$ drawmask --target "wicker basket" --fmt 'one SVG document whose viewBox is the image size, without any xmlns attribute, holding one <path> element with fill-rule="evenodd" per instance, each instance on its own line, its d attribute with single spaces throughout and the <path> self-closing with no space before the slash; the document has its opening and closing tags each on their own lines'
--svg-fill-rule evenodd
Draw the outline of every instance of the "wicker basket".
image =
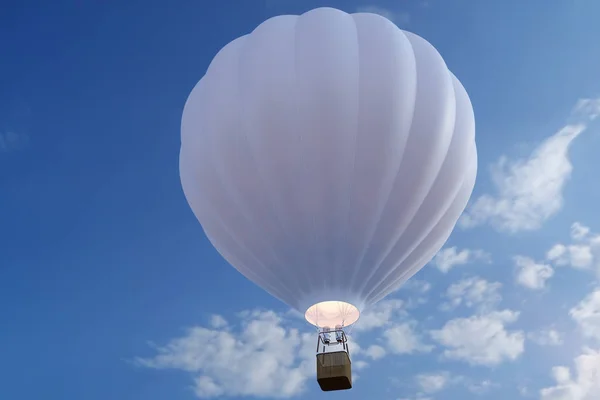
<svg viewBox="0 0 600 400">
<path fill-rule="evenodd" d="M 323 353 L 317 354 L 317 380 L 322 390 L 327 391 L 344 390 L 352 388 L 352 383 L 351 362 L 348 353 L 344 351 L 336 351 L 338 352 Z"/>
</svg>

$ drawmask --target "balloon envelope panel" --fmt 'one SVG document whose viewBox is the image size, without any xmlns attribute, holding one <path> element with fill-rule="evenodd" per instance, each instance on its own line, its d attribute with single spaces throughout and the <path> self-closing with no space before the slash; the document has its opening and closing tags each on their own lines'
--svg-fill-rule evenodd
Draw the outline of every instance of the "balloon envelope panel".
<svg viewBox="0 0 600 400">
<path fill-rule="evenodd" d="M 423 38 L 400 29 L 382 16 L 364 13 L 350 14 L 331 8 L 319 8 L 298 16 L 277 16 L 266 21 L 249 34 L 230 42 L 215 56 L 206 73 L 190 94 L 183 112 L 180 175 L 186 198 L 212 244 L 238 271 L 276 297 L 303 313 L 316 303 L 334 301 L 350 303 L 360 311 L 395 290 L 434 257 L 449 236 L 473 191 L 477 169 L 474 113 L 466 90 L 449 70 L 439 53 Z"/>
</svg>

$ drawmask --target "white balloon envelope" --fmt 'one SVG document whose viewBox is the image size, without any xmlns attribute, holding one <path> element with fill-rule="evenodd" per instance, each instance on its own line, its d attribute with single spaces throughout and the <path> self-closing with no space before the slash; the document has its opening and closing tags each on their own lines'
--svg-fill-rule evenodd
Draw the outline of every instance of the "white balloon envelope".
<svg viewBox="0 0 600 400">
<path fill-rule="evenodd" d="M 467 93 L 435 48 L 421 37 L 402 30 L 384 17 L 368 13 L 349 14 L 332 8 L 319 8 L 298 16 L 278 16 L 265 21 L 251 33 L 230 42 L 215 56 L 206 73 L 190 94 L 183 111 L 180 174 L 185 196 L 211 243 L 227 261 L 250 280 L 306 316 L 309 323 L 321 327 L 347 326 L 357 321 L 362 310 L 393 292 L 433 258 L 448 238 L 473 191 L 477 169 L 474 113 Z"/>
</svg>

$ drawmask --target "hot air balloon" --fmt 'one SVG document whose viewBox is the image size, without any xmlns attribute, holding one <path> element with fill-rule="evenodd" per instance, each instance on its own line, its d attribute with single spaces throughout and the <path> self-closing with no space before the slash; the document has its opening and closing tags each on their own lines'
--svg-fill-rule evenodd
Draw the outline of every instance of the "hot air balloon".
<svg viewBox="0 0 600 400">
<path fill-rule="evenodd" d="M 419 36 L 402 30 L 382 16 L 369 13 L 349 14 L 333 8 L 318 8 L 300 15 L 283 15 L 268 19 L 249 34 L 233 40 L 217 53 L 204 75 L 191 92 L 184 107 L 181 129 L 180 177 L 186 199 L 214 248 L 240 273 L 278 299 L 305 314 L 306 321 L 320 329 L 317 348 L 317 379 L 323 391 L 352 388 L 349 353 L 344 329 L 357 321 L 361 312 L 394 291 L 432 259 L 448 239 L 473 190 L 477 169 L 474 114 L 468 94 L 433 46 Z"/>
</svg>

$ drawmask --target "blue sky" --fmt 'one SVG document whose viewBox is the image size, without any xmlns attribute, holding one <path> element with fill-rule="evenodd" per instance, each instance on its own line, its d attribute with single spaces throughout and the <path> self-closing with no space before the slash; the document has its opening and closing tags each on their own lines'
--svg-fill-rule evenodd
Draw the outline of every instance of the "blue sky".
<svg viewBox="0 0 600 400">
<path fill-rule="evenodd" d="M 15 1 L 0 12 L 0 344 L 0 398 L 189 400 L 201 397 L 268 397 L 432 400 L 525 398 L 547 400 L 592 400 L 600 391 L 600 186 L 598 182 L 600 135 L 600 46 L 599 3 L 593 0 L 467 1 L 302 1 L 298 0 L 148 1 L 107 2 L 103 1 Z M 353 333 L 355 387 L 351 392 L 321 394 L 314 380 L 314 331 L 285 306 L 245 279 L 222 259 L 207 240 L 183 197 L 178 174 L 179 127 L 184 101 L 216 52 L 229 41 L 248 32 L 268 17 L 285 13 L 300 13 L 319 6 L 333 6 L 349 12 L 364 10 L 385 14 L 403 28 L 423 36 L 437 48 L 469 92 L 475 109 L 480 170 L 472 201 L 443 251 L 402 289 L 365 314 Z"/>
</svg>

